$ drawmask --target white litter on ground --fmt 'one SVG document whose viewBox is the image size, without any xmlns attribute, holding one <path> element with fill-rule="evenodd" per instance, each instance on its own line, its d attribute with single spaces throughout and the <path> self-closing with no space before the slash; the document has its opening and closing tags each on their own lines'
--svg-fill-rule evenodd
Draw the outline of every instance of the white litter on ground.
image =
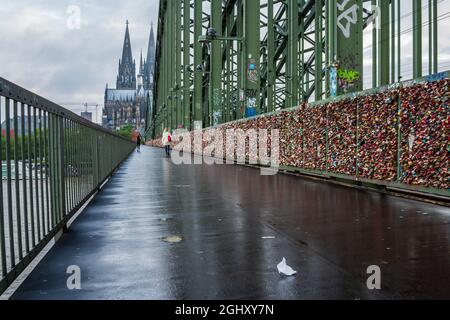
<svg viewBox="0 0 450 320">
<path fill-rule="evenodd" d="M 288 276 L 292 276 L 296 274 L 298 272 L 294 270 L 289 266 L 287 265 L 286 261 L 287 260 L 283 257 L 282 261 L 277 265 L 278 272 L 281 274 Z"/>
</svg>

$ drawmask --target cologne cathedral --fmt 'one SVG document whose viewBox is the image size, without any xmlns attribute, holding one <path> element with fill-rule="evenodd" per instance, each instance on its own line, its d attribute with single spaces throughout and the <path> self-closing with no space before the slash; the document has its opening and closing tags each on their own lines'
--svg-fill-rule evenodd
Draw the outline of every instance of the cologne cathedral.
<svg viewBox="0 0 450 320">
<path fill-rule="evenodd" d="M 128 20 L 126 26 L 125 35 L 121 59 L 119 61 L 118 72 L 115 89 L 111 88 L 106 85 L 104 101 L 103 120 L 103 126 L 113 130 L 119 129 L 122 126 L 131 124 L 135 128 L 140 131 L 145 128 L 145 124 L 147 105 L 152 97 L 155 56 L 155 42 L 153 26 L 151 26 L 148 46 L 146 58 L 144 60 L 141 49 L 139 69 L 136 74 L 136 61 L 133 59 Z"/>
</svg>

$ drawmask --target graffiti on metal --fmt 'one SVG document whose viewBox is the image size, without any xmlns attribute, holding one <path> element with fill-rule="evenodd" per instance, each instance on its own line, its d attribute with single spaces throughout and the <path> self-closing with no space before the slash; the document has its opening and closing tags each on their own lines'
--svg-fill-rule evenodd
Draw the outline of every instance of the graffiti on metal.
<svg viewBox="0 0 450 320">
<path fill-rule="evenodd" d="M 337 18 L 337 25 L 341 31 L 345 38 L 350 38 L 352 24 L 356 24 L 358 21 L 358 13 L 359 7 L 356 3 L 347 8 L 346 8 L 350 1 L 351 0 L 344 0 L 340 3 L 336 2 L 338 9 L 340 13 Z"/>
</svg>

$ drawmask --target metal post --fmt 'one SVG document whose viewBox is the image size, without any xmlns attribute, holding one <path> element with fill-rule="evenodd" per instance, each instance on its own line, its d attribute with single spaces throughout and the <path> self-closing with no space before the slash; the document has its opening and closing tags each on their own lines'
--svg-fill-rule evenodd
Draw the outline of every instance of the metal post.
<svg viewBox="0 0 450 320">
<path fill-rule="evenodd" d="M 433 0 L 428 0 L 428 15 L 429 21 L 428 32 L 429 30 L 428 37 L 428 52 L 428 74 L 432 74 L 433 72 L 433 21 Z"/>
<path fill-rule="evenodd" d="M 267 36 L 267 87 L 267 111 L 270 112 L 274 111 L 274 99 L 275 81 L 276 75 L 274 58 L 275 54 L 275 37 L 274 14 L 274 0 L 268 0 L 267 7 L 268 5 L 268 9 Z"/>
<path fill-rule="evenodd" d="M 181 79 L 182 70 L 181 57 L 181 47 L 182 43 L 181 32 L 181 22 L 182 24 L 181 15 L 181 4 L 182 0 L 174 1 L 173 10 L 174 8 L 175 27 L 175 33 L 174 37 L 175 51 L 175 59 L 174 63 L 176 80 L 175 85 L 175 93 L 176 117 L 176 128 L 184 126 L 184 119 L 182 105 Z"/>
<path fill-rule="evenodd" d="M 437 73 L 438 71 L 438 22 L 437 17 L 438 7 L 437 0 L 433 0 L 433 73 Z"/>
<path fill-rule="evenodd" d="M 336 38 L 336 57 L 339 64 L 338 76 L 341 84 L 338 88 L 338 94 L 361 91 L 363 87 L 362 81 L 363 77 L 363 38 L 362 0 L 351 0 L 338 4 L 335 0 L 331 1 L 336 7 L 336 30 L 337 34 Z"/>
<path fill-rule="evenodd" d="M 25 107 L 24 103 L 21 103 L 21 132 L 22 142 L 21 149 L 22 171 L 22 192 L 24 215 L 24 222 L 25 230 L 24 228 L 25 238 L 25 245 L 26 253 L 30 252 L 29 229 L 28 211 L 27 190 L 27 182 L 26 159 L 26 155 L 25 150 L 26 146 L 25 141 L 27 137 L 25 127 Z"/>
<path fill-rule="evenodd" d="M 395 65 L 396 67 L 396 60 L 395 62 L 396 57 L 395 52 L 395 47 L 396 43 L 395 38 L 395 25 L 396 27 L 395 21 L 396 5 L 395 0 L 391 1 L 391 77 L 390 82 L 392 83 L 396 81 L 395 74 L 396 70 Z"/>
<path fill-rule="evenodd" d="M 236 112 L 236 118 L 239 119 L 243 118 L 245 111 L 245 72 L 246 68 L 245 63 L 245 38 L 242 43 L 238 43 L 238 54 L 237 58 L 238 78 L 238 104 Z M 243 38 L 244 36 L 244 9 L 243 0 L 237 0 L 237 36 Z"/>
<path fill-rule="evenodd" d="M 378 28 L 379 26 L 377 25 L 378 17 L 377 17 L 373 20 L 372 41 L 372 87 L 374 88 L 378 86 L 378 38 L 377 40 Z M 377 6 L 377 0 L 372 0 L 371 3 L 373 9 Z M 372 14 L 376 14 L 376 12 L 372 12 Z"/>
<path fill-rule="evenodd" d="M 209 112 L 210 122 L 212 126 L 218 125 L 221 121 L 223 112 L 222 107 L 222 94 L 221 85 L 222 63 L 222 57 L 221 53 L 223 41 L 212 41 L 210 54 L 211 54 L 210 65 L 210 95 L 210 105 Z M 212 28 L 214 28 L 218 36 L 222 36 L 222 1 L 211 1 L 211 7 L 210 24 Z"/>
<path fill-rule="evenodd" d="M 401 1 L 397 0 L 397 81 L 401 81 L 402 76 L 401 75 Z"/>
<path fill-rule="evenodd" d="M 183 117 L 184 128 L 188 130 L 191 128 L 191 107 L 190 90 L 191 86 L 190 75 L 190 15 L 190 0 L 184 0 L 183 5 L 183 107 L 184 119 Z"/>
<path fill-rule="evenodd" d="M 203 0 L 194 0 L 194 40 L 195 38 L 194 45 L 194 97 L 193 107 L 194 105 L 193 120 L 196 121 L 203 121 L 203 86 L 202 82 L 203 78 L 203 75 L 200 68 L 202 65 L 202 46 L 197 40 L 202 34 L 202 8 Z"/>
<path fill-rule="evenodd" d="M 380 25 L 379 54 L 379 61 L 378 65 L 379 73 L 379 80 L 381 86 L 389 84 L 389 76 L 390 78 L 389 69 L 389 61 L 390 50 L 389 46 L 390 44 L 389 40 L 390 34 L 389 26 L 390 28 L 389 11 L 389 1 L 380 1 L 379 5 L 380 7 Z"/>
<path fill-rule="evenodd" d="M 315 9 L 315 49 L 314 47 L 315 53 L 315 100 L 318 101 L 322 99 L 323 91 L 322 80 L 323 82 L 323 70 L 322 66 L 323 62 L 323 49 L 322 18 L 323 0 L 316 0 Z"/>
<path fill-rule="evenodd" d="M 260 110 L 260 21 L 259 17 L 260 9 L 260 0 L 254 0 L 250 1 L 244 1 L 244 47 L 245 57 L 244 61 L 246 65 L 245 96 L 246 98 L 246 117 L 250 117 L 259 114 Z"/>
<path fill-rule="evenodd" d="M 422 76 L 422 0 L 413 0 L 413 77 L 418 78 Z"/>
<path fill-rule="evenodd" d="M 286 97 L 285 102 L 285 108 L 290 108 L 298 105 L 299 78 L 298 71 L 298 58 L 299 49 L 298 45 L 299 9 L 299 4 L 297 0 L 287 2 L 287 9 L 288 13 L 287 17 L 288 29 L 288 36 L 286 70 L 286 82 L 285 93 Z"/>
</svg>

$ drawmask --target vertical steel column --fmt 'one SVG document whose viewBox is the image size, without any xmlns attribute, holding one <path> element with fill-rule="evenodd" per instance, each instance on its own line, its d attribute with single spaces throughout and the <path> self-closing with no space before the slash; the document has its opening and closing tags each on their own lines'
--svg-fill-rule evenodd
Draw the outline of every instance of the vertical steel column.
<svg viewBox="0 0 450 320">
<path fill-rule="evenodd" d="M 26 155 L 25 150 L 26 146 L 25 141 L 27 137 L 25 127 L 25 107 L 24 103 L 21 103 L 21 135 L 22 139 L 21 149 L 22 171 L 22 194 L 24 214 L 24 225 L 25 241 L 25 245 L 26 253 L 30 252 L 29 229 L 28 211 L 27 190 L 27 182 L 26 159 Z M 1 147 L 0 145 L 0 150 L 2 150 Z"/>
<path fill-rule="evenodd" d="M 379 20 L 377 15 L 373 21 L 372 40 L 372 87 L 374 88 L 378 86 L 378 31 L 379 25 L 378 27 L 378 22 Z M 377 0 L 372 0 L 371 3 L 372 7 L 372 11 L 376 6 L 377 8 Z M 373 12 L 371 13 L 374 14 L 378 15 L 377 11 Z"/>
<path fill-rule="evenodd" d="M 238 46 L 237 64 L 238 72 L 238 104 L 236 112 L 236 118 L 239 119 L 243 118 L 245 111 L 245 80 L 246 68 L 245 63 L 246 59 L 245 52 L 246 52 L 245 47 L 246 47 L 245 43 L 246 39 L 244 39 L 243 42 L 239 43 Z M 237 0 L 237 23 L 236 21 L 237 29 L 237 37 L 244 38 L 244 7 L 243 0 Z"/>
<path fill-rule="evenodd" d="M 167 31 L 166 30 L 165 42 L 166 44 L 165 49 L 167 60 L 167 74 L 166 72 L 167 80 L 167 110 L 167 114 L 169 122 L 169 130 L 173 129 L 175 124 L 174 120 L 175 116 L 173 100 L 173 77 L 174 79 L 173 70 L 173 41 L 172 37 L 173 31 L 173 21 L 172 17 L 173 11 L 172 9 L 173 5 L 173 0 L 167 1 L 166 19 L 165 19 Z"/>
<path fill-rule="evenodd" d="M 244 48 L 245 56 L 243 61 L 246 65 L 245 95 L 246 99 L 246 117 L 250 117 L 260 113 L 260 0 L 256 0 L 252 1 L 244 1 Z"/>
<path fill-rule="evenodd" d="M 429 21 L 428 32 L 429 30 L 428 37 L 428 50 L 429 48 L 428 57 L 428 74 L 432 74 L 433 72 L 433 21 L 433 0 L 428 0 L 428 17 Z"/>
<path fill-rule="evenodd" d="M 433 0 L 433 73 L 437 73 L 438 71 L 438 22 L 437 18 L 438 8 L 437 0 Z"/>
<path fill-rule="evenodd" d="M 362 0 L 349 0 L 349 1 L 338 3 L 335 1 L 330 1 L 336 5 L 336 29 L 337 34 L 336 38 L 336 57 L 339 64 L 338 69 L 338 76 L 340 84 L 338 87 L 338 94 L 361 91 L 363 87 L 362 81 L 363 77 L 363 37 Z"/>
<path fill-rule="evenodd" d="M 396 57 L 395 52 L 396 48 L 395 47 L 396 43 L 395 38 L 396 34 L 395 33 L 395 28 L 396 24 L 395 23 L 396 5 L 395 0 L 394 0 L 392 1 L 391 2 L 391 75 L 390 82 L 393 83 L 396 81 L 395 75 L 396 71 L 396 60 L 395 62 Z"/>
<path fill-rule="evenodd" d="M 299 27 L 300 37 L 298 45 L 299 45 L 299 56 L 298 60 L 299 66 L 298 70 L 299 76 L 299 102 L 303 102 L 306 96 L 305 91 L 305 76 L 307 76 L 308 70 L 306 70 L 305 57 L 305 22 L 304 18 L 299 21 Z M 305 8 L 305 0 L 299 0 L 302 17 L 304 17 L 306 13 L 304 12 Z"/>
<path fill-rule="evenodd" d="M 191 107 L 190 90 L 191 86 L 190 79 L 190 0 L 183 0 L 183 113 L 184 115 L 183 120 L 184 128 L 188 130 L 191 128 Z"/>
<path fill-rule="evenodd" d="M 225 46 L 225 81 L 224 85 L 226 94 L 226 99 L 224 103 L 224 111 L 222 117 L 222 121 L 225 122 L 232 120 L 232 94 L 233 82 L 232 84 L 233 79 L 232 75 L 233 43 L 232 41 L 226 41 Z M 226 37 L 232 37 L 232 25 L 233 27 L 232 10 L 228 9 L 226 13 Z"/>
<path fill-rule="evenodd" d="M 323 71 L 322 67 L 323 61 L 323 40 L 322 27 L 323 23 L 322 18 L 323 0 L 316 0 L 315 7 L 315 49 L 314 47 L 315 53 L 315 100 L 317 101 L 322 100 L 323 92 Z"/>
<path fill-rule="evenodd" d="M 397 0 L 397 81 L 401 81 L 402 76 L 401 75 L 401 1 Z"/>
<path fill-rule="evenodd" d="M 267 17 L 268 20 L 267 25 L 267 87 L 267 111 L 270 112 L 274 111 L 274 95 L 276 74 L 274 57 L 275 55 L 275 37 L 274 14 L 274 0 L 268 0 L 267 7 L 268 14 Z"/>
<path fill-rule="evenodd" d="M 175 73 L 176 81 L 174 87 L 176 111 L 176 128 L 183 127 L 184 121 L 182 105 L 181 79 L 182 68 L 181 57 L 181 46 L 182 42 L 181 33 L 181 22 L 182 24 L 181 15 L 181 4 L 183 0 L 171 0 L 174 4 L 173 9 L 174 9 L 175 27 L 175 33 L 173 38 L 175 46 L 175 61 L 174 59 Z"/>
<path fill-rule="evenodd" d="M 200 122 L 203 120 L 203 74 L 199 69 L 203 62 L 202 59 L 202 45 L 197 41 L 202 34 L 202 8 L 203 0 L 194 0 L 194 62 L 194 100 L 193 105 L 194 109 L 193 116 L 193 121 Z"/>
<path fill-rule="evenodd" d="M 328 15 L 327 18 L 328 42 L 328 64 L 329 76 L 331 73 L 331 69 L 337 69 L 336 65 L 337 63 L 337 27 L 336 23 L 337 15 L 337 7 L 336 0 L 327 0 L 328 7 L 327 8 Z M 338 91 L 337 74 L 335 80 L 330 75 L 329 79 L 329 85 L 330 89 L 329 96 L 337 95 Z M 334 70 L 334 73 L 337 73 L 337 70 Z M 331 82 L 333 79 L 333 83 Z"/>
<path fill-rule="evenodd" d="M 330 42 L 330 34 L 328 24 L 329 17 L 330 13 L 329 8 L 329 1 L 331 0 L 325 0 L 325 10 L 324 8 L 325 14 L 325 59 L 326 67 L 325 72 L 326 76 L 325 83 L 325 90 L 326 94 L 325 96 L 327 99 L 330 95 L 330 67 L 331 63 L 330 56 L 330 48 L 329 50 Z"/>
<path fill-rule="evenodd" d="M 59 117 L 58 121 L 59 127 L 59 153 L 60 175 L 60 188 L 61 214 L 61 219 L 66 215 L 66 200 L 65 179 L 65 159 L 64 152 L 65 148 L 64 139 L 65 135 L 64 130 L 64 125 L 63 118 Z M 91 152 L 87 152 L 90 156 L 93 153 Z M 84 161 L 87 163 L 84 165 L 88 165 L 89 163 L 88 161 Z M 85 139 L 85 143 L 87 143 L 88 139 Z M 86 190 L 86 194 L 89 192 Z"/>
<path fill-rule="evenodd" d="M 27 105 L 27 117 L 28 139 L 28 160 L 29 186 L 30 208 L 30 212 L 31 234 L 31 247 L 35 247 L 35 220 L 34 209 L 33 188 L 33 176 L 32 172 L 33 160 L 32 162 L 33 157 L 32 140 L 33 139 L 31 123 L 32 123 L 31 105 Z"/>
<path fill-rule="evenodd" d="M 216 41 L 211 41 L 210 64 L 210 86 L 209 95 L 210 93 L 209 102 L 209 118 L 211 126 L 218 125 L 221 121 L 223 111 L 222 108 L 222 91 L 221 86 L 222 64 L 222 41 Z M 210 26 L 215 29 L 218 36 L 222 36 L 222 1 L 211 1 Z"/>
<path fill-rule="evenodd" d="M 413 77 L 418 78 L 422 76 L 422 0 L 413 0 Z"/>
<path fill-rule="evenodd" d="M 379 58 L 378 68 L 379 70 L 379 80 L 381 86 L 389 84 L 389 76 L 390 78 L 389 69 L 389 63 L 390 49 L 389 47 L 390 43 L 389 39 L 390 35 L 389 25 L 390 27 L 389 12 L 389 1 L 380 1 L 379 5 L 380 9 L 380 25 Z"/>
<path fill-rule="evenodd" d="M 285 102 L 285 108 L 290 108 L 298 105 L 299 80 L 298 73 L 298 55 L 299 51 L 298 42 L 299 13 L 299 4 L 298 0 L 286 1 L 287 10 L 288 35 L 286 69 L 286 80 L 285 93 L 286 97 Z"/>
</svg>

